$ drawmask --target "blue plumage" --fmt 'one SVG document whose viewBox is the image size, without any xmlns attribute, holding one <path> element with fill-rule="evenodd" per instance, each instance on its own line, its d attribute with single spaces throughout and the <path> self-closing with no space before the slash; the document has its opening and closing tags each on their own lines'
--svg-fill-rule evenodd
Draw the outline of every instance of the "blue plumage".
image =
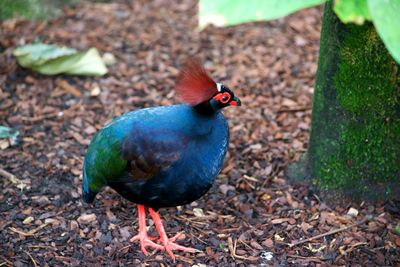
<svg viewBox="0 0 400 267">
<path fill-rule="evenodd" d="M 95 137 L 91 143 L 84 162 L 84 174 L 83 191 L 85 200 L 90 201 L 102 186 L 109 185 L 124 197 L 133 202 L 155 208 L 168 207 L 186 204 L 200 197 L 208 191 L 217 175 L 221 170 L 229 139 L 229 135 L 227 123 L 221 112 L 217 111 L 210 114 L 202 114 L 189 105 L 173 105 L 175 106 L 158 107 L 139 110 L 122 115 L 106 125 Z"/>
<path fill-rule="evenodd" d="M 138 214 L 139 234 L 130 239 L 131 242 L 140 241 L 142 252 L 147 255 L 147 245 L 156 249 L 165 250 L 174 259 L 173 250 L 180 250 L 188 252 L 196 252 L 193 248 L 184 247 L 175 243 L 177 236 L 169 239 L 157 210 L 163 207 L 169 207 L 186 204 L 199 198 L 209 190 L 222 167 L 225 155 L 228 147 L 229 137 L 228 125 L 220 109 L 229 106 L 240 106 L 240 101 L 229 88 L 213 81 L 198 61 L 189 60 L 182 70 L 177 80 L 176 92 L 188 104 L 149 108 L 127 113 L 106 124 L 95 136 L 90 144 L 84 160 L 82 189 L 84 201 L 89 203 L 93 201 L 96 195 L 103 187 L 107 185 L 113 188 L 125 198 L 137 204 Z M 157 245 L 148 235 L 146 225 L 146 217 L 145 206 L 148 207 L 160 238 Z"/>
</svg>

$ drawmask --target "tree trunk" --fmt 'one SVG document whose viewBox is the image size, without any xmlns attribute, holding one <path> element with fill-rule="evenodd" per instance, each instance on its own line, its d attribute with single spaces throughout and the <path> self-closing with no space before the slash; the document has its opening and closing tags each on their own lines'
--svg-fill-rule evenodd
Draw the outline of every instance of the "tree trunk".
<svg viewBox="0 0 400 267">
<path fill-rule="evenodd" d="M 339 196 L 346 196 L 358 199 L 385 199 L 400 196 L 400 71 L 377 34 L 374 27 L 371 23 L 365 23 L 361 26 L 341 23 L 332 10 L 332 0 L 325 5 L 321 37 L 317 77 L 313 102 L 312 125 L 308 151 L 303 161 L 289 168 L 289 177 L 297 179 L 308 177 L 314 186 L 320 190 L 327 199 L 335 199 Z"/>
</svg>

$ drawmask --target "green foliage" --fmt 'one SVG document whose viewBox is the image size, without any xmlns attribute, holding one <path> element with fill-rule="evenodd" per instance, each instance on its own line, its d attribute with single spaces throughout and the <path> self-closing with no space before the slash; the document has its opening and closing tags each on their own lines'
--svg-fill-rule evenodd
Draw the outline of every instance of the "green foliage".
<svg viewBox="0 0 400 267">
<path fill-rule="evenodd" d="M 323 3 L 327 0 L 228 0 L 200 0 L 199 27 L 203 28 L 208 24 L 213 24 L 217 26 L 226 26 L 255 21 L 276 19 L 302 9 Z M 359 25 L 363 24 L 365 20 L 372 20 L 376 28 L 386 47 L 395 60 L 400 64 L 400 0 L 334 0 L 334 10 L 337 16 L 345 23 L 353 22 Z"/>
<path fill-rule="evenodd" d="M 368 8 L 367 0 L 335 0 L 334 5 L 334 10 L 336 14 L 341 20 L 342 22 L 347 23 L 352 22 L 360 25 L 364 23 L 365 20 L 371 20 L 371 16 L 369 11 Z"/>
<path fill-rule="evenodd" d="M 14 50 L 14 56 L 16 56 L 18 63 L 22 66 L 47 75 L 54 75 L 64 73 L 66 74 L 77 75 L 100 76 L 105 74 L 107 70 L 98 52 L 94 47 L 85 52 L 79 52 L 72 48 L 60 47 L 53 45 L 49 45 L 41 43 L 35 43 L 19 47 Z"/>
<path fill-rule="evenodd" d="M 98 2 L 102 3 L 106 2 L 110 2 L 112 0 L 0 0 L 0 20 L 10 19 L 16 17 L 29 19 L 34 20 L 50 19 L 56 16 L 60 13 L 63 6 L 76 4 L 80 2 Z"/>
<path fill-rule="evenodd" d="M 368 0 L 368 5 L 372 18 L 373 23 L 376 28 L 386 47 L 395 60 L 400 64 L 400 0 Z"/>
<path fill-rule="evenodd" d="M 0 7 L 0 20 L 5 19 L 9 19 L 15 17 L 21 17 L 34 20 L 41 19 L 45 19 L 50 18 L 56 15 L 60 12 L 60 8 L 64 5 L 73 4 L 79 1 L 77 0 L 1 0 Z"/>
<path fill-rule="evenodd" d="M 0 19 L 8 19 L 14 17 L 23 17 L 31 19 L 41 19 L 47 17 L 48 11 L 49 11 L 47 6 L 40 4 L 40 0 L 2 0 L 1 4 L 0 13 Z"/>
<path fill-rule="evenodd" d="M 298 10 L 320 4 L 327 0 L 246 0 L 248 1 L 240 0 L 200 0 L 199 5 L 200 6 L 199 21 L 200 28 L 204 27 L 208 24 L 214 24 L 218 26 L 228 26 L 252 21 L 269 20 L 278 18 L 289 14 Z"/>
</svg>

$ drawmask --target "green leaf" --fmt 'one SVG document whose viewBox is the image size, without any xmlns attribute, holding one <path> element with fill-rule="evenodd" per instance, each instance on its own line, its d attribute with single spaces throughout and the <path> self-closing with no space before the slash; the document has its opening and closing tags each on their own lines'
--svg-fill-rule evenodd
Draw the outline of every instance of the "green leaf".
<svg viewBox="0 0 400 267">
<path fill-rule="evenodd" d="M 96 76 L 100 76 L 106 74 L 107 70 L 96 48 L 92 48 L 85 52 L 80 52 L 69 56 L 65 56 L 49 61 L 45 64 L 32 68 L 37 72 L 48 75 L 54 75 L 62 73 L 74 75 Z"/>
<path fill-rule="evenodd" d="M 334 10 L 336 14 L 342 22 L 347 23 L 351 22 L 359 25 L 363 24 L 365 20 L 371 20 L 371 16 L 368 7 L 367 0 L 334 0 Z"/>
<path fill-rule="evenodd" d="M 20 135 L 19 131 L 13 129 L 5 126 L 1 126 L 0 124 L 0 139 L 8 139 L 11 145 L 14 145 L 18 143 L 19 135 Z"/>
<path fill-rule="evenodd" d="M 386 47 L 395 60 L 400 63 L 400 0 L 368 0 L 368 5 L 370 13 L 371 13 L 372 21 Z"/>
<path fill-rule="evenodd" d="M 9 138 L 17 138 L 19 136 L 19 132 L 18 131 L 5 126 L 1 126 L 0 124 L 0 139 Z"/>
<path fill-rule="evenodd" d="M 49 45 L 41 43 L 33 43 L 35 44 L 30 44 L 16 48 L 13 53 L 16 57 L 19 64 L 24 67 L 29 68 L 40 73 L 48 75 L 54 75 L 63 73 L 67 74 L 96 76 L 103 75 L 107 72 L 107 70 L 98 52 L 94 47 L 85 52 L 79 52 L 75 49 L 64 47 L 60 47 L 53 45 Z"/>
<path fill-rule="evenodd" d="M 395 227 L 395 233 L 398 235 L 400 235 L 400 223 L 396 225 L 398 226 Z"/>
<path fill-rule="evenodd" d="M 58 47 L 54 45 L 49 45 L 41 43 L 33 43 L 35 44 L 30 44 L 16 48 L 13 53 L 17 58 L 20 65 L 28 68 L 34 66 L 38 66 L 43 64 L 50 60 L 67 55 L 71 55 L 77 53 L 77 50 L 70 48 L 62 47 Z"/>
<path fill-rule="evenodd" d="M 301 9 L 306 8 L 320 4 L 327 0 L 200 0 L 199 5 L 200 10 L 199 13 L 199 27 L 203 28 L 209 24 L 213 24 L 217 26 L 223 26 L 234 25 L 253 21 L 268 20 L 279 18 Z"/>
</svg>

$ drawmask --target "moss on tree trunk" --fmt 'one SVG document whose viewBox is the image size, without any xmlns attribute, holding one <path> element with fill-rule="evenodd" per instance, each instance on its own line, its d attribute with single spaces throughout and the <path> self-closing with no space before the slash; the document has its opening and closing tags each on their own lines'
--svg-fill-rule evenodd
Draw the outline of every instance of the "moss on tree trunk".
<svg viewBox="0 0 400 267">
<path fill-rule="evenodd" d="M 362 26 L 341 23 L 332 10 L 332 2 L 328 2 L 325 7 L 321 37 L 317 77 L 313 103 L 312 127 L 308 152 L 305 158 L 306 173 L 314 185 L 323 192 L 330 192 L 324 196 L 336 197 L 342 195 L 360 199 L 371 198 L 375 199 L 399 196 L 400 186 L 400 80 L 399 69 L 380 39 L 371 23 L 366 23 Z M 300 175 L 293 167 L 289 173 L 291 177 Z"/>
</svg>

